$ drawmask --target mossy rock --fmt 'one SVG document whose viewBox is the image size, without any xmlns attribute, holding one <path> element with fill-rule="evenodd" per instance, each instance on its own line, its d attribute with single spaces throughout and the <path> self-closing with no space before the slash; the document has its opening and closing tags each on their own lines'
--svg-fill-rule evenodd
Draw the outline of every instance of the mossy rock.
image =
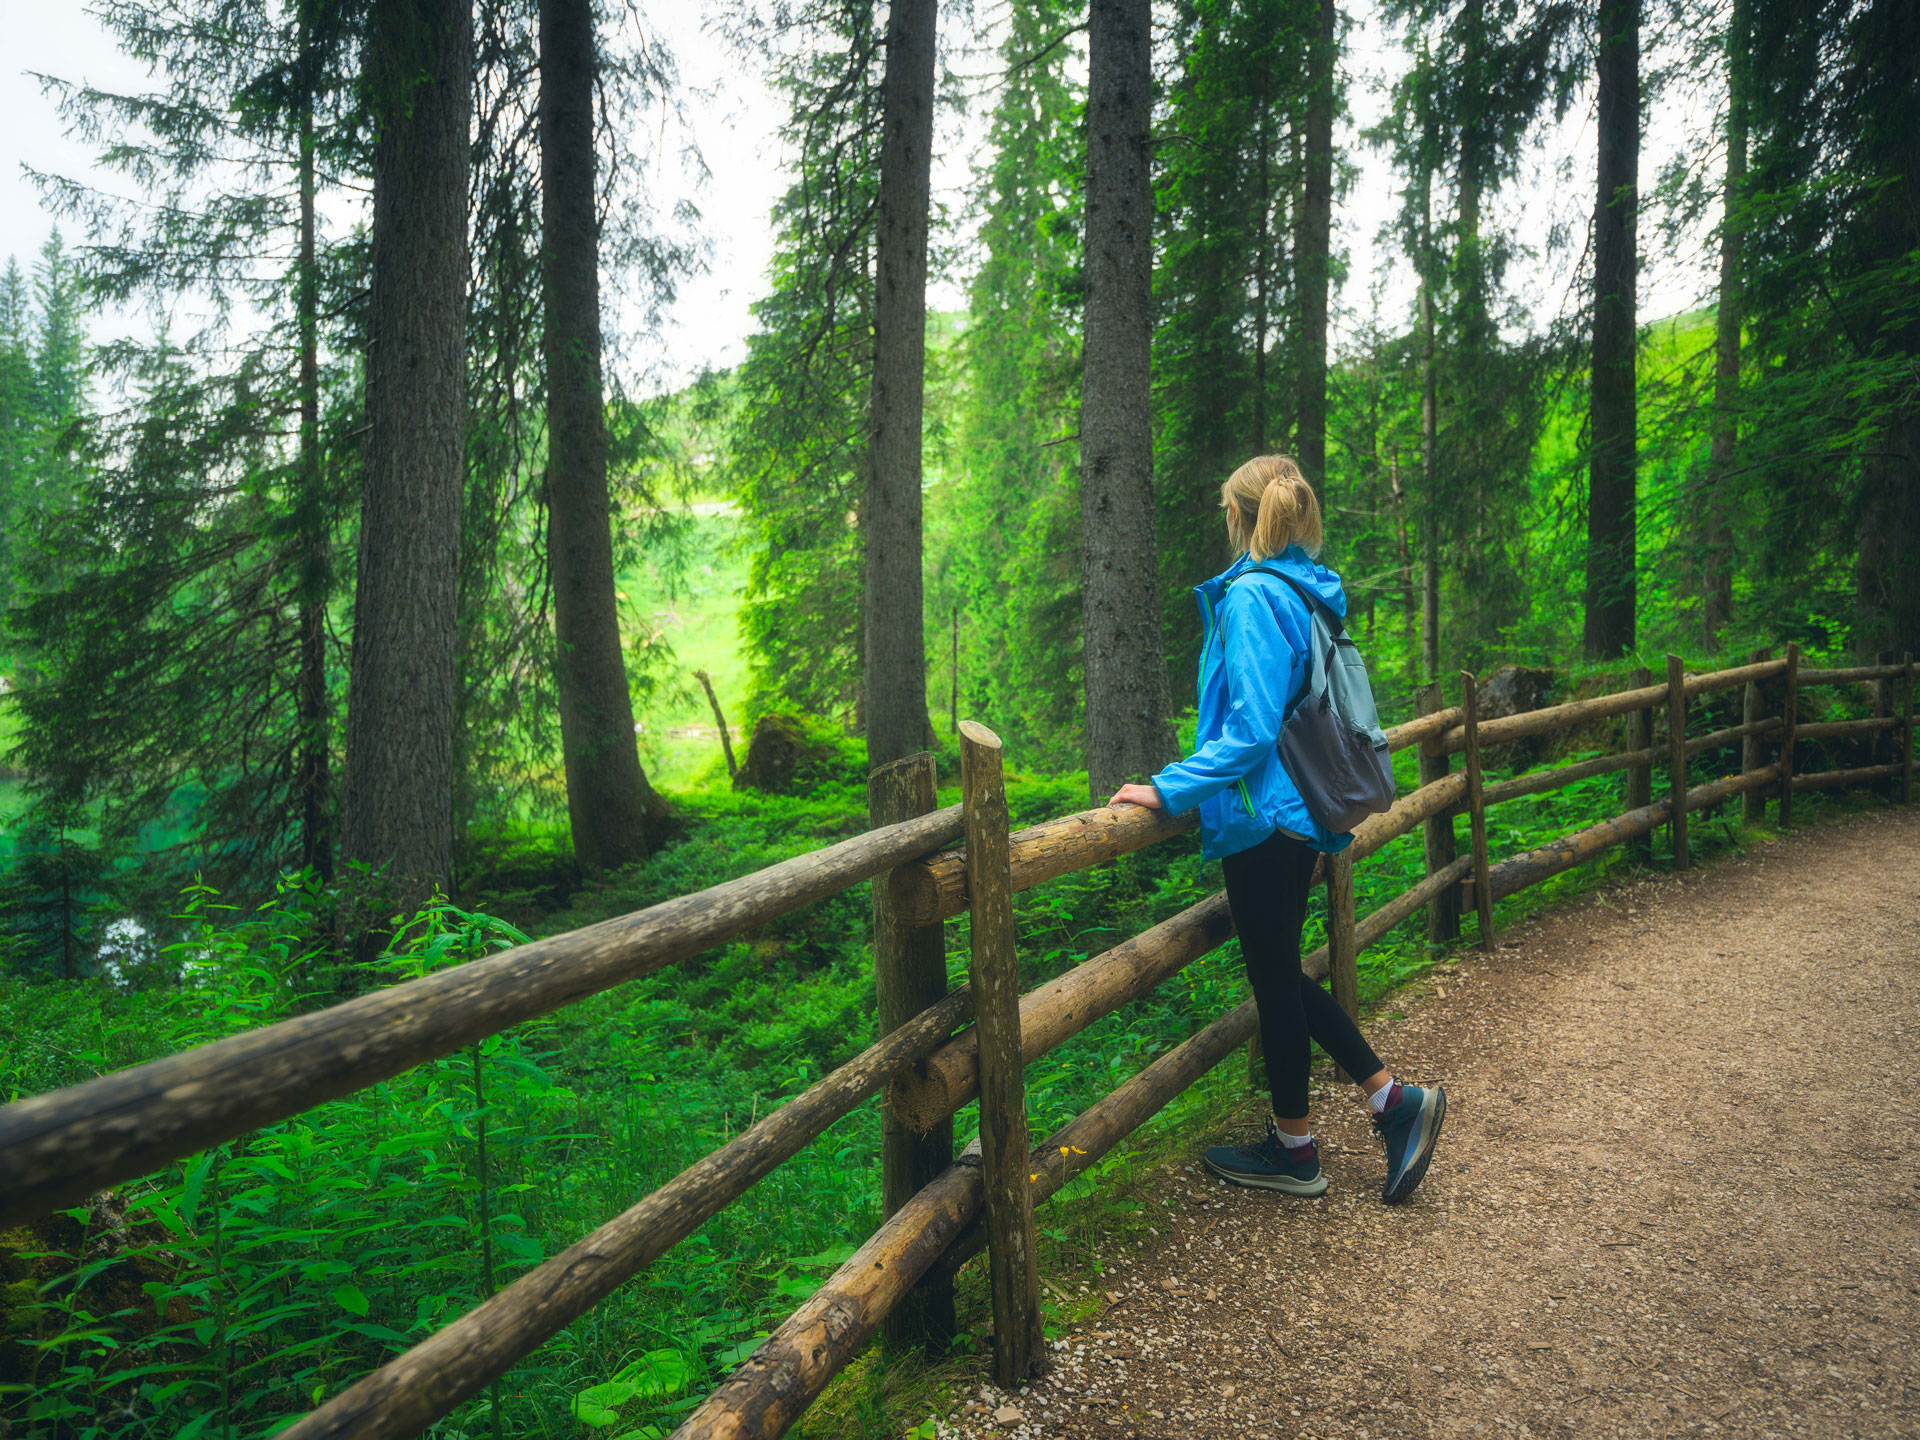
<svg viewBox="0 0 1920 1440">
<path fill-rule="evenodd" d="M 770 794 L 802 794 L 826 783 L 844 783 L 851 779 L 843 746 L 818 733 L 801 717 L 785 714 L 763 715 L 755 724 L 745 759 L 732 781 L 735 790 L 754 790 Z"/>
</svg>

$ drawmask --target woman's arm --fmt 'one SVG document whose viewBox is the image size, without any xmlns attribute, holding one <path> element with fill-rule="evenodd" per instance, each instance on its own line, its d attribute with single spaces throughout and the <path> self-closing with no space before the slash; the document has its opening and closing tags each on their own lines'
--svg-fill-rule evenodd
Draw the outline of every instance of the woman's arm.
<svg viewBox="0 0 1920 1440">
<path fill-rule="evenodd" d="M 1282 631 L 1271 606 L 1253 585 L 1238 585 L 1229 590 L 1220 609 L 1229 703 L 1221 734 L 1200 747 L 1193 756 L 1169 766 L 1154 776 L 1151 782 L 1168 813 L 1180 814 L 1234 784 L 1272 753 L 1278 738 L 1288 697 L 1292 694 L 1300 658 Z"/>
</svg>

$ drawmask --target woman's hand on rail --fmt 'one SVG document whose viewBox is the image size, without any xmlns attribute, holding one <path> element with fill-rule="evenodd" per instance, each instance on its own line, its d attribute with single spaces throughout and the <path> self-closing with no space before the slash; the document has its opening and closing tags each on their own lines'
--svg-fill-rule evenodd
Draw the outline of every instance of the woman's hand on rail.
<svg viewBox="0 0 1920 1440">
<path fill-rule="evenodd" d="M 1129 784 L 1121 785 L 1107 803 L 1110 807 L 1122 804 L 1135 804 L 1153 810 L 1160 810 L 1164 808 L 1162 799 L 1157 789 L 1151 784 Z"/>
</svg>

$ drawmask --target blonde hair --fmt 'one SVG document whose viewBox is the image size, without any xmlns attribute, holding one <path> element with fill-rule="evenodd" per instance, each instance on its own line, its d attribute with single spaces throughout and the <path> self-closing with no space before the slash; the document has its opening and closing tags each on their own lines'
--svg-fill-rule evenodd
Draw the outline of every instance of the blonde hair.
<svg viewBox="0 0 1920 1440">
<path fill-rule="evenodd" d="M 1230 540 L 1236 550 L 1247 550 L 1256 561 L 1279 554 L 1292 545 L 1300 545 L 1310 556 L 1318 554 L 1324 537 L 1319 502 L 1295 460 L 1278 454 L 1255 457 L 1236 469 L 1221 488 L 1222 503 L 1228 510 Z"/>
</svg>

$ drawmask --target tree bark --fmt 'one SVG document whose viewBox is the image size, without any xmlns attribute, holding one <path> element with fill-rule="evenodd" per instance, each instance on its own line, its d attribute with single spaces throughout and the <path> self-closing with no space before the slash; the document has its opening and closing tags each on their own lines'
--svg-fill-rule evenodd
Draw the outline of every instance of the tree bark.
<svg viewBox="0 0 1920 1440">
<path fill-rule="evenodd" d="M 1636 408 L 1635 373 L 1637 252 L 1635 231 L 1640 130 L 1639 34 L 1640 0 L 1604 0 L 1599 9 L 1598 86 L 1598 188 L 1594 235 L 1595 277 L 1590 404 L 1591 443 L 1584 643 L 1589 659 L 1611 659 L 1627 653 L 1635 644 Z"/>
<path fill-rule="evenodd" d="M 469 0 L 381 0 L 373 8 L 365 65 L 375 117 L 365 449 L 343 796 L 343 858 L 384 872 L 386 898 L 407 909 L 450 879 L 452 843 L 452 757 L 456 710 L 456 613 L 465 427 L 465 330 L 468 262 L 467 227 L 473 31 Z"/>
<path fill-rule="evenodd" d="M 316 146 L 314 130 L 312 0 L 301 0 L 297 17 L 299 50 L 305 67 L 300 92 L 298 175 L 300 209 L 296 291 L 299 344 L 298 380 L 299 434 L 296 532 L 298 536 L 300 576 L 298 605 L 299 653 L 296 707 L 299 733 L 295 785 L 300 811 L 301 863 L 327 881 L 334 875 L 330 799 L 329 707 L 326 670 L 326 609 L 332 576 L 329 509 L 324 492 L 319 439 L 318 294 L 316 219 Z"/>
<path fill-rule="evenodd" d="M 1747 170 L 1750 0 L 1734 0 L 1726 38 L 1728 90 L 1727 151 L 1719 263 L 1719 288 L 1716 322 L 1715 428 L 1713 434 L 1702 540 L 1702 599 L 1705 639 L 1711 648 L 1732 616 L 1733 555 L 1727 500 L 1738 437 L 1736 413 L 1740 384 L 1741 333 L 1744 311 L 1742 296 L 1742 241 L 1739 212 Z"/>
<path fill-rule="evenodd" d="M 885 764 L 925 747 L 932 740 L 927 708 L 922 565 L 922 437 L 925 354 L 926 285 L 937 7 L 933 0 L 895 0 L 888 11 L 877 226 L 874 364 L 870 395 L 868 471 L 865 510 L 865 721 L 869 766 Z"/>
<path fill-rule="evenodd" d="M 1087 764 L 1091 796 L 1102 799 L 1131 777 L 1145 777 L 1174 757 L 1162 636 L 1153 507 L 1150 367 L 1152 201 L 1148 149 L 1152 91 L 1149 0 L 1093 0 L 1090 7 L 1083 387 L 1081 422 L 1083 634 Z"/>
<path fill-rule="evenodd" d="M 556 672 L 570 823 L 576 860 L 591 874 L 616 869 L 644 856 L 667 809 L 640 767 L 617 615 L 601 362 L 594 116 L 597 58 L 591 0 L 541 0 L 539 8 L 540 128 L 544 281 L 543 347 L 547 390 L 549 548 L 558 650 Z"/>
<path fill-rule="evenodd" d="M 1308 50 L 1304 182 L 1295 265 L 1301 312 L 1301 371 L 1297 437 L 1298 462 L 1317 496 L 1325 503 L 1327 392 L 1327 351 L 1332 205 L 1333 128 L 1337 47 L 1337 15 L 1335 0 L 1319 0 L 1317 32 Z"/>
</svg>

